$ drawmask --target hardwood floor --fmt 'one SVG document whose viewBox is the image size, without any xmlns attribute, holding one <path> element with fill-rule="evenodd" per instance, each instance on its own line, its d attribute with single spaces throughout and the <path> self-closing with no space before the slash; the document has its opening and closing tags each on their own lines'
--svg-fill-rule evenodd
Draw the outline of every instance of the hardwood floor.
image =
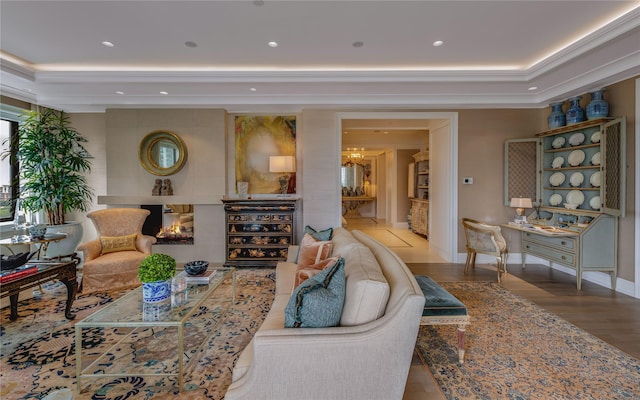
<svg viewBox="0 0 640 400">
<path fill-rule="evenodd" d="M 583 281 L 581 292 L 576 290 L 575 277 L 542 265 L 529 265 L 523 270 L 519 264 L 509 264 L 508 269 L 509 273 L 502 278 L 502 286 L 542 307 L 640 360 L 640 300 L 610 290 L 590 282 Z M 347 228 L 367 230 L 375 229 L 386 230 L 404 239 L 411 247 L 391 247 L 407 264 L 415 275 L 428 275 L 437 282 L 453 281 L 496 280 L 496 266 L 479 265 L 464 276 L 464 264 L 450 264 L 433 261 L 433 257 L 428 254 L 428 242 L 416 234 L 415 238 L 407 239 L 408 230 L 391 228 L 380 221 L 365 219 L 353 220 L 349 219 Z M 431 375 L 418 358 L 414 357 L 405 392 L 404 400 L 445 399 Z"/>
</svg>

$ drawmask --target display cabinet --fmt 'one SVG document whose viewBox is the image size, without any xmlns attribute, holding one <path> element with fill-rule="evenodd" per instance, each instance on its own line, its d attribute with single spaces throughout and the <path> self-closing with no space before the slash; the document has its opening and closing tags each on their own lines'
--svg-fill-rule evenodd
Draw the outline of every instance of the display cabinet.
<svg viewBox="0 0 640 400">
<path fill-rule="evenodd" d="M 540 133 L 535 139 L 507 141 L 505 147 L 505 203 L 512 197 L 532 197 L 536 208 L 528 219 L 531 226 L 505 225 L 522 231 L 522 260 L 524 268 L 527 253 L 552 262 L 576 270 L 577 289 L 580 289 L 583 272 L 596 271 L 609 273 L 611 277 L 611 287 L 615 289 L 617 265 L 618 216 L 624 216 L 625 180 L 625 117 L 613 119 L 608 118 L 588 121 Z M 531 170 L 531 160 L 535 160 L 536 170 Z"/>
<path fill-rule="evenodd" d="M 223 199 L 226 222 L 226 264 L 237 266 L 275 266 L 278 261 L 287 260 L 289 246 L 295 244 L 296 232 L 296 223 L 295 219 L 298 200 L 294 199 L 289 200 L 285 199 L 258 199 L 254 200 L 240 199 Z"/>
<path fill-rule="evenodd" d="M 409 186 L 410 190 L 409 195 L 411 199 L 411 230 L 416 233 L 426 236 L 428 236 L 429 184 L 429 151 L 423 151 L 413 155 L 414 162 L 409 168 Z"/>
</svg>

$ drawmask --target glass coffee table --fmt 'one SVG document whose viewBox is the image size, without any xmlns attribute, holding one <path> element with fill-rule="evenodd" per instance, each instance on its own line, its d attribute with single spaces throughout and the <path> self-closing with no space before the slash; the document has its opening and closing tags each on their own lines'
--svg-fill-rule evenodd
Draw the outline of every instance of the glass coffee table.
<svg viewBox="0 0 640 400">
<path fill-rule="evenodd" d="M 235 268 L 218 265 L 209 266 L 217 272 L 208 285 L 197 285 L 189 284 L 184 292 L 172 294 L 171 299 L 157 303 L 143 303 L 142 298 L 142 288 L 139 287 L 75 324 L 76 372 L 78 393 L 82 391 L 81 378 L 128 377 L 132 376 L 177 377 L 179 391 L 183 391 L 185 375 L 191 363 L 202 351 L 202 347 L 216 331 L 217 326 L 234 305 L 236 283 Z M 88 350 L 83 363 L 83 346 Z"/>
</svg>

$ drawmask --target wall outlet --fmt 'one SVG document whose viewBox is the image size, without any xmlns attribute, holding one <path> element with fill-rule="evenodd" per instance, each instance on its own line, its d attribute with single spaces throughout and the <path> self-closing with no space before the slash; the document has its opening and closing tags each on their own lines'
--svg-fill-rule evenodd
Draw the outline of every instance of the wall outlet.
<svg viewBox="0 0 640 400">
<path fill-rule="evenodd" d="M 463 180 L 463 184 L 473 184 L 473 178 L 471 177 L 464 177 Z"/>
</svg>

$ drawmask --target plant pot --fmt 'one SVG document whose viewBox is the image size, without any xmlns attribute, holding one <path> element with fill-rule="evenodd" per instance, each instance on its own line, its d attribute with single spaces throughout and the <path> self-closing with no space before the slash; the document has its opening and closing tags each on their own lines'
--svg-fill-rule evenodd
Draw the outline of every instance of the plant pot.
<svg viewBox="0 0 640 400">
<path fill-rule="evenodd" d="M 49 243 L 44 258 L 52 258 L 68 256 L 72 255 L 75 251 L 83 236 L 83 227 L 81 223 L 76 221 L 70 221 L 60 225 L 49 225 L 48 224 L 46 234 L 64 233 L 68 236 L 64 239 L 56 242 Z"/>
<path fill-rule="evenodd" d="M 142 282 L 143 302 L 148 303 L 154 303 L 163 301 L 169 298 L 171 294 L 171 283 L 170 279 L 165 281 L 147 282 Z"/>
</svg>

